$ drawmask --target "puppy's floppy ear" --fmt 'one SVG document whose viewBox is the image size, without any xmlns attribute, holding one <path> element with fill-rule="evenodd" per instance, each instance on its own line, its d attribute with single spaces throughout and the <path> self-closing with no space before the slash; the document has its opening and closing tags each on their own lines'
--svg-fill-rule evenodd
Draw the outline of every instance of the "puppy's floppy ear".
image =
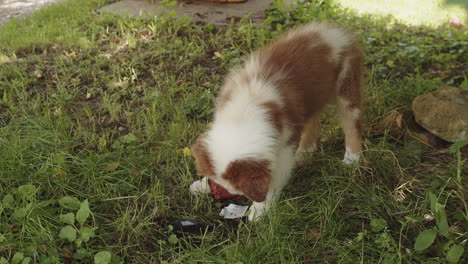
<svg viewBox="0 0 468 264">
<path fill-rule="evenodd" d="M 257 202 L 263 202 L 266 198 L 271 180 L 271 171 L 269 168 L 269 162 L 266 160 L 244 159 L 231 162 L 226 171 L 222 177 L 227 180 L 237 189 L 243 192 L 246 197 Z"/>
<path fill-rule="evenodd" d="M 206 146 L 205 139 L 206 138 L 202 135 L 197 139 L 196 143 L 192 146 L 191 150 L 196 160 L 196 166 L 198 174 L 204 176 L 214 176 L 214 172 L 211 158 Z"/>
</svg>

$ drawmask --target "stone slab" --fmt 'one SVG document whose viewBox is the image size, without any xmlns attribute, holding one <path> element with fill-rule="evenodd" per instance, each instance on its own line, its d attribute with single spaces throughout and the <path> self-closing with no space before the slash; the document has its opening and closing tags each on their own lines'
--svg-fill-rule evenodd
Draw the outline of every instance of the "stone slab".
<svg viewBox="0 0 468 264">
<path fill-rule="evenodd" d="M 169 8 L 165 7 L 161 0 L 123 0 L 101 8 L 101 11 L 119 15 L 129 15 L 133 17 L 148 15 L 152 16 L 173 10 L 175 11 L 178 17 L 186 16 L 192 19 L 193 23 L 198 23 L 220 25 L 229 25 L 232 18 L 236 21 L 243 17 L 248 16 L 251 21 L 256 24 L 261 22 L 265 19 L 264 10 L 270 7 L 273 0 L 249 0 L 243 3 L 227 3 L 213 2 L 206 0 L 178 0 L 176 6 Z M 283 0 L 288 4 L 294 4 L 297 0 Z"/>
</svg>

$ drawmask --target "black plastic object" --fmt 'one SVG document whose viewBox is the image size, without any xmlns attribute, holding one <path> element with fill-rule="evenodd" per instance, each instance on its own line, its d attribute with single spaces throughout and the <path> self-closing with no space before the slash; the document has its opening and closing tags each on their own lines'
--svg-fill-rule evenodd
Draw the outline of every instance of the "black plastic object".
<svg viewBox="0 0 468 264">
<path fill-rule="evenodd" d="M 186 233 L 199 234 L 205 231 L 206 227 L 206 225 L 197 221 L 193 220 L 176 220 L 170 223 L 170 224 L 173 228 L 173 232 L 178 233 Z"/>
</svg>

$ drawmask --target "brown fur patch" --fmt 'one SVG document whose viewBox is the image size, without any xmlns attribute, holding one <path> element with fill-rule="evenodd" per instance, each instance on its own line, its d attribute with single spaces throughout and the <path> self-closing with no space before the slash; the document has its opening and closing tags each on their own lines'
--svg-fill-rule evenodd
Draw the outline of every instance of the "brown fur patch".
<svg viewBox="0 0 468 264">
<path fill-rule="evenodd" d="M 271 122 L 278 132 L 281 132 L 283 127 L 283 115 L 280 107 L 276 102 L 270 101 L 271 102 L 266 102 L 262 104 L 262 107 L 266 108 L 269 119 L 270 123 Z"/>
<path fill-rule="evenodd" d="M 362 94 L 361 84 L 363 67 L 363 63 L 362 52 L 356 42 L 352 45 L 349 49 L 346 49 L 343 53 L 343 57 L 349 58 L 348 62 L 349 64 L 348 71 L 344 77 L 338 90 L 338 96 L 342 97 L 348 100 L 351 108 L 361 108 Z M 342 61 L 340 65 L 340 69 L 342 70 L 344 66 Z"/>
<path fill-rule="evenodd" d="M 317 146 L 319 142 L 320 134 L 320 115 L 318 114 L 313 116 L 306 122 L 306 123 L 302 132 L 300 144 L 300 150 L 306 150 L 310 147 Z"/>
<path fill-rule="evenodd" d="M 213 176 L 215 175 L 212 163 L 211 157 L 210 157 L 205 144 L 203 136 L 200 136 L 192 147 L 191 150 L 196 160 L 196 163 L 197 173 L 202 176 Z"/>
<path fill-rule="evenodd" d="M 360 108 L 361 102 L 361 90 L 362 54 L 356 42 L 351 42 L 340 55 L 340 60 L 336 62 L 330 60 L 332 49 L 322 38 L 319 32 L 303 32 L 282 37 L 260 51 L 258 57 L 263 71 L 261 75 L 267 80 L 272 78 L 276 74 L 282 72 L 286 77 L 280 80 L 278 84 L 280 93 L 284 101 L 284 107 L 282 111 L 285 119 L 284 123 L 292 129 L 292 135 L 288 144 L 298 147 L 305 124 L 313 116 L 319 116 L 327 104 L 335 101 L 337 95 L 345 97 L 354 105 Z M 337 88 L 339 75 L 343 68 L 343 58 L 348 58 L 350 63 L 348 72 L 342 86 Z"/>
<path fill-rule="evenodd" d="M 227 180 L 237 189 L 243 192 L 246 197 L 257 202 L 263 202 L 266 198 L 266 197 L 271 179 L 271 171 L 269 167 L 269 162 L 266 160 L 256 160 L 246 159 L 244 160 L 238 160 L 231 163 L 226 170 L 222 177 Z"/>
<path fill-rule="evenodd" d="M 355 120 L 355 126 L 358 134 L 361 135 L 362 133 L 362 122 L 359 118 L 358 120 Z"/>
<path fill-rule="evenodd" d="M 331 53 L 331 48 L 321 39 L 320 34 L 314 33 L 292 35 L 290 38 L 281 38 L 277 41 L 263 49 L 259 55 L 262 60 L 265 69 L 265 73 L 273 74 L 279 72 L 285 72 L 287 77 L 280 81 L 279 86 L 279 91 L 284 101 L 284 113 L 289 125 L 292 129 L 292 135 L 289 141 L 290 145 L 298 146 L 304 126 L 309 117 L 320 112 L 335 94 L 336 80 L 338 74 L 336 65 L 330 62 L 329 57 Z"/>
</svg>

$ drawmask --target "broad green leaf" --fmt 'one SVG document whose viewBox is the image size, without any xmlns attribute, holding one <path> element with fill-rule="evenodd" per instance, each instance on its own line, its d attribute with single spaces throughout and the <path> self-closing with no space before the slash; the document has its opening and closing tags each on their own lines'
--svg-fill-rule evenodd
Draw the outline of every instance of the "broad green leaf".
<svg viewBox="0 0 468 264">
<path fill-rule="evenodd" d="M 60 220 L 61 222 L 66 224 L 73 225 L 75 220 L 75 216 L 74 213 L 70 213 L 66 214 L 61 214 L 60 216 Z"/>
<path fill-rule="evenodd" d="M 3 257 L 1 257 L 0 260 L 0 264 L 8 264 L 8 261 Z"/>
<path fill-rule="evenodd" d="M 177 244 L 178 243 L 178 239 L 176 235 L 174 234 L 172 234 L 168 239 L 169 243 L 173 244 Z"/>
<path fill-rule="evenodd" d="M 14 201 L 14 197 L 10 194 L 6 194 L 8 195 L 5 195 L 2 201 L 4 202 L 2 203 L 8 204 L 12 204 Z"/>
<path fill-rule="evenodd" d="M 124 263 L 123 259 L 119 256 L 114 254 L 112 254 L 111 260 L 111 264 L 122 264 Z"/>
<path fill-rule="evenodd" d="M 12 264 L 18 264 L 24 259 L 24 255 L 22 253 L 18 252 L 19 253 L 15 253 L 12 259 Z"/>
<path fill-rule="evenodd" d="M 424 230 L 424 231 L 420 233 L 416 239 L 414 246 L 415 250 L 420 251 L 425 249 L 429 247 L 434 241 L 438 231 L 437 228 L 433 228 L 433 229 Z"/>
<path fill-rule="evenodd" d="M 388 65 L 386 66 L 389 66 L 391 68 L 395 67 L 394 62 L 393 60 L 388 60 L 386 64 Z"/>
<path fill-rule="evenodd" d="M 82 241 L 87 242 L 89 241 L 89 239 L 95 236 L 95 232 L 96 228 L 82 227 L 78 232 L 80 236 L 79 236 Z"/>
<path fill-rule="evenodd" d="M 68 242 L 72 242 L 76 240 L 77 233 L 75 228 L 69 225 L 67 225 L 60 230 L 59 234 L 59 238 L 63 240 L 67 240 Z"/>
<path fill-rule="evenodd" d="M 460 258 L 463 255 L 464 251 L 464 246 L 459 244 L 452 246 L 447 253 L 446 258 L 449 263 L 452 264 L 458 263 L 458 262 Z"/>
<path fill-rule="evenodd" d="M 0 243 L 1 243 L 5 241 L 6 241 L 6 237 L 2 234 L 0 232 Z"/>
<path fill-rule="evenodd" d="M 468 145 L 468 140 L 462 140 L 464 141 L 460 141 L 456 142 L 450 146 L 449 150 L 451 153 L 455 153 L 463 148 L 463 147 Z"/>
<path fill-rule="evenodd" d="M 108 251 L 102 251 L 98 253 L 94 256 L 94 263 L 97 264 L 109 264 L 111 260 L 111 253 Z"/>
<path fill-rule="evenodd" d="M 79 236 L 75 241 L 76 246 L 79 248 L 80 248 L 83 242 L 83 241 Z"/>
<path fill-rule="evenodd" d="M 77 212 L 76 216 L 76 220 L 81 224 L 79 225 L 83 225 L 88 217 L 89 217 L 90 213 L 88 200 L 86 198 L 86 200 L 82 202 L 80 208 Z"/>
<path fill-rule="evenodd" d="M 61 206 L 66 209 L 73 210 L 78 210 L 80 207 L 80 202 L 77 198 L 69 196 L 66 196 L 62 198 L 59 200 L 60 207 Z"/>
<path fill-rule="evenodd" d="M 383 219 L 379 218 L 376 218 L 371 220 L 370 225 L 372 227 L 372 231 L 377 232 L 378 232 L 384 229 L 388 225 L 386 221 Z"/>
<path fill-rule="evenodd" d="M 436 223 L 439 229 L 439 232 L 446 237 L 450 236 L 449 235 L 449 227 L 444 207 L 440 204 L 438 203 L 437 202 L 436 207 L 437 212 L 435 216 L 436 218 Z"/>
<path fill-rule="evenodd" d="M 17 188 L 17 194 L 19 198 L 23 198 L 26 199 L 30 198 L 36 194 L 37 188 L 33 185 L 22 185 Z"/>
<path fill-rule="evenodd" d="M 21 264 L 29 264 L 31 262 L 31 258 L 29 257 L 25 257 L 27 258 L 24 258 Z"/>
</svg>

